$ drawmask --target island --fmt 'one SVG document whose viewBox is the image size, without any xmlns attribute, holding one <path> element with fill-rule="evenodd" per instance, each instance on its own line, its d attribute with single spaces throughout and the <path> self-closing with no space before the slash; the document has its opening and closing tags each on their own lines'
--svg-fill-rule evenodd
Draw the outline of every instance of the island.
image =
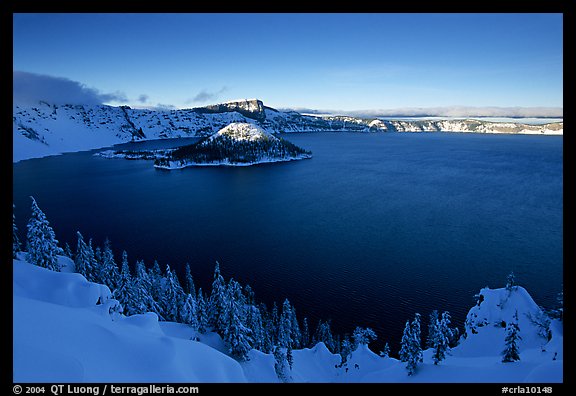
<svg viewBox="0 0 576 396">
<path fill-rule="evenodd" d="M 146 150 L 144 151 L 124 150 L 115 151 L 109 150 L 98 153 L 101 157 L 112 158 L 141 159 L 153 160 L 156 168 L 171 170 L 194 166 L 247 166 L 265 163 L 290 161 L 312 158 L 312 153 L 266 131 L 261 127 L 251 123 L 237 122 L 228 125 L 214 134 L 195 143 L 172 149 Z"/>
</svg>

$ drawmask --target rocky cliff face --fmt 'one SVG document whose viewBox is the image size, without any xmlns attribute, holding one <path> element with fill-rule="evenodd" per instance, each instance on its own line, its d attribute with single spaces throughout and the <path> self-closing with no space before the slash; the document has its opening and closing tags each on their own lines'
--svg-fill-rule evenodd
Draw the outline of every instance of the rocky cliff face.
<svg viewBox="0 0 576 396">
<path fill-rule="evenodd" d="M 263 102 L 254 98 L 249 100 L 243 100 L 228 102 L 220 104 L 210 105 L 203 107 L 192 109 L 199 113 L 208 113 L 212 114 L 219 113 L 227 113 L 236 112 L 248 118 L 262 122 L 266 119 Z"/>
</svg>

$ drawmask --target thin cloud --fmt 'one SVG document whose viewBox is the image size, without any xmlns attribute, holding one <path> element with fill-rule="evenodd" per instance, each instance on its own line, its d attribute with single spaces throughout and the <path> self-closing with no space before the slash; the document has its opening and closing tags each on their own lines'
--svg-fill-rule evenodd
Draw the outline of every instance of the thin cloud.
<svg viewBox="0 0 576 396">
<path fill-rule="evenodd" d="M 411 107 L 391 109 L 382 109 L 360 110 L 347 111 L 341 110 L 322 110 L 307 108 L 300 108 L 282 109 L 285 110 L 293 110 L 301 113 L 314 114 L 346 115 L 357 117 L 446 117 L 500 117 L 523 118 L 563 118 L 563 108 L 555 107 L 498 107 L 494 106 L 480 107 L 458 106 L 448 106 L 446 107 L 430 107 L 426 108 L 416 107 Z"/>
<path fill-rule="evenodd" d="M 119 92 L 111 93 L 103 93 L 93 88 L 88 87 L 82 83 L 65 78 L 20 71 L 13 71 L 13 97 L 14 103 L 21 104 L 35 104 L 42 100 L 52 104 L 73 104 L 96 105 L 112 102 L 126 102 L 127 98 L 124 94 Z"/>
<path fill-rule="evenodd" d="M 142 103 L 146 103 L 148 101 L 149 97 L 149 96 L 145 94 L 141 94 L 138 98 L 138 102 Z"/>
<path fill-rule="evenodd" d="M 222 93 L 226 92 L 228 88 L 226 87 L 222 87 L 221 89 L 215 92 L 208 92 L 208 91 L 204 89 L 200 91 L 197 95 L 190 99 L 185 102 L 186 104 L 193 103 L 204 102 L 213 101 L 217 99 Z"/>
</svg>

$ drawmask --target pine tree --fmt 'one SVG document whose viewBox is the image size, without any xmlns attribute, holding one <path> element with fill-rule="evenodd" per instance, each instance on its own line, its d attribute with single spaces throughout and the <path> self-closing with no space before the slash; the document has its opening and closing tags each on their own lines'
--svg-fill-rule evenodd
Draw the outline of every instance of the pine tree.
<svg viewBox="0 0 576 396">
<path fill-rule="evenodd" d="M 401 343 L 400 360 L 407 363 L 406 367 L 409 375 L 413 375 L 416 371 L 418 363 L 423 362 L 423 356 L 421 344 L 420 314 L 416 313 L 412 325 L 407 321 Z"/>
<path fill-rule="evenodd" d="M 161 303 L 160 303 L 164 296 L 164 284 L 166 280 L 163 275 L 158 262 L 155 259 L 153 266 L 148 272 L 151 285 L 151 294 L 153 299 L 159 304 L 161 317 L 165 317 L 164 309 Z"/>
<path fill-rule="evenodd" d="M 113 291 L 113 296 L 122 306 L 124 315 L 129 316 L 139 313 L 137 309 L 138 308 L 133 305 L 137 298 L 132 276 L 129 267 L 127 258 L 127 254 L 124 250 L 122 257 L 122 267 L 117 288 Z"/>
<path fill-rule="evenodd" d="M 21 244 L 18 235 L 18 231 L 15 220 L 14 207 L 15 209 L 14 203 L 13 205 L 13 224 L 12 229 L 13 243 L 12 247 L 13 259 L 17 259 L 17 253 L 21 251 Z"/>
<path fill-rule="evenodd" d="M 75 256 L 75 264 L 76 272 L 82 275 L 89 281 L 95 281 L 96 263 L 94 252 L 90 240 L 88 245 L 85 243 L 82 234 L 77 230 L 77 235 L 78 239 L 77 248 Z"/>
<path fill-rule="evenodd" d="M 507 277 L 506 290 L 510 292 L 516 287 L 516 281 L 515 276 L 513 272 L 510 272 Z"/>
<path fill-rule="evenodd" d="M 185 281 L 184 285 L 185 285 L 184 289 L 185 293 L 192 295 L 192 296 L 196 296 L 196 291 L 189 263 L 186 263 L 185 268 Z"/>
<path fill-rule="evenodd" d="M 220 267 L 218 262 L 216 262 L 214 273 L 214 280 L 213 280 L 211 293 L 209 301 L 209 324 L 217 333 L 221 334 L 225 327 L 224 318 L 224 314 L 228 304 L 227 300 L 226 285 L 224 279 L 220 273 Z"/>
<path fill-rule="evenodd" d="M 208 304 L 204 296 L 202 289 L 200 288 L 198 291 L 197 298 L 198 310 L 197 314 L 198 322 L 198 331 L 203 334 L 207 331 L 209 321 L 208 318 Z"/>
<path fill-rule="evenodd" d="M 450 316 L 448 312 L 443 312 L 441 318 L 441 319 L 436 318 L 436 330 L 432 345 L 433 351 L 432 359 L 433 359 L 435 366 L 441 361 L 445 359 L 446 355 L 450 349 L 449 345 L 452 332 L 449 327 L 450 323 Z"/>
<path fill-rule="evenodd" d="M 291 382 L 291 378 L 288 369 L 288 364 L 286 354 L 282 348 L 278 346 L 275 346 L 273 354 L 274 354 L 275 364 L 274 366 L 276 374 L 280 381 L 284 383 Z"/>
<path fill-rule="evenodd" d="M 248 353 L 251 349 L 252 340 L 250 329 L 244 324 L 244 301 L 240 285 L 231 278 L 228 286 L 225 310 L 223 315 L 224 321 L 224 327 L 222 332 L 223 338 L 229 347 L 229 351 L 231 355 L 241 361 L 248 360 Z"/>
<path fill-rule="evenodd" d="M 502 353 L 503 357 L 502 362 L 506 363 L 511 362 L 520 361 L 519 346 L 518 344 L 521 339 L 520 333 L 520 329 L 518 323 L 518 312 L 516 311 L 512 322 L 508 323 L 506 328 L 505 347 L 504 351 Z"/>
<path fill-rule="evenodd" d="M 152 286 L 149 274 L 143 261 L 140 260 L 136 262 L 135 271 L 134 284 L 136 304 L 134 304 L 136 309 L 139 313 L 153 312 L 158 316 L 159 320 L 165 320 L 161 314 L 162 310 L 158 303 L 154 299 L 152 295 Z"/>
<path fill-rule="evenodd" d="M 383 350 L 379 354 L 381 357 L 388 358 L 390 353 L 390 348 L 388 343 L 386 343 Z"/>
<path fill-rule="evenodd" d="M 282 307 L 282 313 L 281 313 L 278 331 L 278 346 L 285 348 L 291 347 L 293 343 L 292 334 L 292 314 L 290 302 L 286 298 Z"/>
<path fill-rule="evenodd" d="M 104 246 L 102 252 L 101 262 L 100 269 L 100 277 L 104 285 L 108 286 L 110 290 L 114 290 L 117 286 L 119 279 L 120 275 L 117 264 L 114 259 L 113 253 L 110 241 L 107 237 L 104 242 Z"/>
<path fill-rule="evenodd" d="M 198 306 L 195 297 L 190 294 L 187 294 L 181 306 L 180 310 L 180 314 L 181 322 L 190 325 L 197 332 L 199 327 L 198 314 Z"/>
<path fill-rule="evenodd" d="M 303 320 L 302 329 L 302 338 L 301 347 L 304 348 L 309 348 L 310 346 L 310 333 L 308 321 L 307 317 L 306 316 Z"/>
<path fill-rule="evenodd" d="M 426 347 L 428 348 L 432 348 L 437 335 L 439 318 L 437 310 L 433 310 L 430 314 L 429 316 L 428 333 L 426 341 Z"/>
<path fill-rule="evenodd" d="M 66 242 L 63 251 L 63 255 L 73 260 L 74 260 L 74 255 L 70 246 L 68 243 L 69 242 Z"/>
<path fill-rule="evenodd" d="M 162 307 L 165 320 L 168 321 L 179 322 L 180 320 L 179 310 L 184 294 L 183 290 L 179 283 L 176 273 L 172 271 L 167 264 L 163 297 L 159 302 Z"/>
<path fill-rule="evenodd" d="M 320 320 L 319 321 L 317 328 L 313 338 L 313 344 L 315 345 L 320 342 L 323 342 L 329 350 L 333 353 L 337 350 L 332 332 L 330 326 L 330 321 L 322 322 L 324 321 Z"/>
<path fill-rule="evenodd" d="M 254 305 L 247 305 L 246 310 L 246 326 L 250 329 L 252 336 L 252 348 L 265 352 L 264 350 L 265 346 L 265 333 L 262 316 L 258 307 Z"/>
<path fill-rule="evenodd" d="M 353 338 L 353 345 L 354 351 L 361 345 L 369 345 L 369 343 L 376 340 L 377 336 L 375 332 L 370 328 L 366 328 L 356 327 L 353 333 L 352 340 Z"/>
<path fill-rule="evenodd" d="M 45 215 L 38 206 L 34 198 L 30 197 L 32 200 L 32 214 L 27 226 L 27 259 L 29 263 L 55 271 L 61 271 L 57 256 L 64 252 L 58 246 L 58 242 L 56 239 L 55 234 Z"/>
</svg>

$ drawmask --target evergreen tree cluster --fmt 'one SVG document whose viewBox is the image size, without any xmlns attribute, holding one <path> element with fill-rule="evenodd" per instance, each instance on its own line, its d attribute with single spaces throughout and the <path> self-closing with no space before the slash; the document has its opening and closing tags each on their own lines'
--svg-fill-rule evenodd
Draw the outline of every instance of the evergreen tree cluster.
<svg viewBox="0 0 576 396">
<path fill-rule="evenodd" d="M 122 306 L 122 313 L 126 316 L 154 312 L 160 320 L 187 324 L 200 334 L 212 331 L 220 335 L 228 347 L 229 354 L 240 361 L 247 360 L 249 350 L 255 349 L 274 356 L 276 373 L 282 382 L 291 382 L 290 372 L 293 364 L 292 350 L 310 348 L 321 342 L 333 353 L 341 354 L 341 367 L 346 365 L 348 357 L 361 345 L 367 345 L 378 337 L 372 329 L 357 327 L 351 337 L 346 333 L 343 338 L 332 333 L 330 321 L 319 320 L 314 334 L 310 332 L 308 319 L 299 320 L 294 307 L 287 298 L 279 309 L 275 301 L 271 308 L 256 301 L 254 292 L 249 285 L 243 286 L 232 278 L 226 281 L 220 270 L 220 264 L 216 261 L 211 289 L 207 294 L 195 287 L 190 265 L 186 263 L 183 285 L 175 271 L 167 264 L 163 271 L 157 261 L 149 268 L 140 259 L 131 268 L 126 250 L 122 252 L 120 263 L 115 260 L 110 241 L 106 239 L 102 247 L 94 248 L 92 239 L 87 240 L 78 232 L 75 252 L 66 244 L 62 250 L 46 217 L 32 196 L 31 217 L 27 225 L 26 258 L 30 263 L 55 271 L 61 271 L 57 257 L 64 254 L 74 261 L 76 272 L 81 274 L 89 281 L 105 285 L 112 291 L 112 295 Z M 429 317 L 426 347 L 432 349 L 432 361 L 438 365 L 458 342 L 459 333 L 457 328 L 452 328 L 449 312 L 438 313 L 435 309 Z M 399 353 L 400 361 L 405 362 L 408 375 L 414 375 L 423 359 L 420 314 L 416 313 L 412 322 L 406 322 Z M 502 353 L 504 363 L 520 360 L 519 350 L 520 332 L 517 312 L 506 328 L 505 349 Z M 22 251 L 13 214 L 13 258 Z M 512 274 L 507 280 L 507 288 L 510 293 L 515 286 L 515 281 Z M 387 342 L 379 356 L 389 358 L 390 348 Z M 541 311 L 545 318 L 535 318 L 542 322 L 549 316 Z M 559 300 L 561 305 L 564 295 L 560 294 Z"/>
<path fill-rule="evenodd" d="M 225 135 L 222 135 L 215 138 L 208 138 L 194 144 L 183 146 L 165 153 L 165 156 L 157 158 L 154 165 L 166 166 L 171 161 L 186 163 L 215 163 L 226 161 L 233 163 L 255 163 L 267 158 L 283 159 L 297 157 L 306 154 L 310 155 L 311 153 L 297 146 L 290 142 L 280 138 L 271 139 L 245 140 L 238 140 Z"/>
</svg>

